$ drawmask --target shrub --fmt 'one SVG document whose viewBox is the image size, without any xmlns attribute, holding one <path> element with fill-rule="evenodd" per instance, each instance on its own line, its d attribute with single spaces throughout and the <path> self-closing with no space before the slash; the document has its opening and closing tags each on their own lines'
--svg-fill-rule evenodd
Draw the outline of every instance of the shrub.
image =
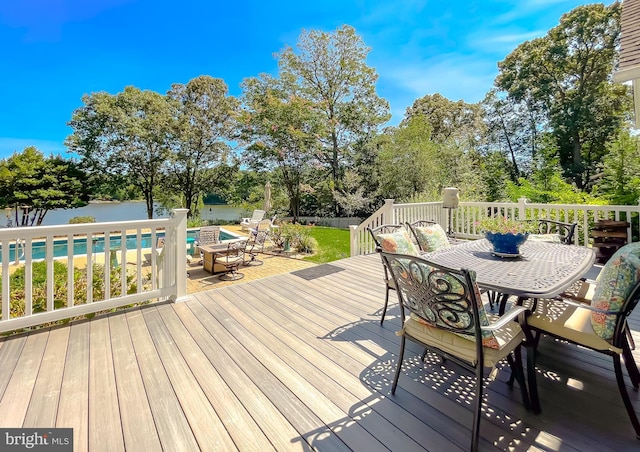
<svg viewBox="0 0 640 452">
<path fill-rule="evenodd" d="M 318 244 L 317 240 L 313 237 L 309 235 L 303 235 L 298 238 L 298 242 L 296 247 L 299 252 L 303 253 L 312 254 L 318 251 Z"/>
<path fill-rule="evenodd" d="M 310 228 L 302 225 L 284 222 L 279 225 L 279 227 L 272 230 L 271 235 L 271 239 L 278 248 L 284 248 L 287 241 L 291 247 L 296 249 L 300 252 L 310 254 L 316 252 L 318 248 L 318 242 L 312 237 Z"/>
<path fill-rule="evenodd" d="M 74 217 L 69 220 L 69 224 L 74 224 L 91 223 L 95 223 L 96 221 L 95 217 L 91 216 L 76 216 L 78 217 Z"/>
</svg>

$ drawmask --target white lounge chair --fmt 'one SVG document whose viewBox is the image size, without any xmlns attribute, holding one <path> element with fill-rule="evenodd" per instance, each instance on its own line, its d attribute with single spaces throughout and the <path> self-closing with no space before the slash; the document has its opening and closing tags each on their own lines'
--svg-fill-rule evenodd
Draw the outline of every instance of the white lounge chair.
<svg viewBox="0 0 640 452">
<path fill-rule="evenodd" d="M 264 210 L 254 209 L 253 213 L 251 218 L 243 218 L 240 224 L 243 231 L 247 231 L 247 230 L 256 228 L 259 222 L 264 218 L 265 212 Z"/>
</svg>

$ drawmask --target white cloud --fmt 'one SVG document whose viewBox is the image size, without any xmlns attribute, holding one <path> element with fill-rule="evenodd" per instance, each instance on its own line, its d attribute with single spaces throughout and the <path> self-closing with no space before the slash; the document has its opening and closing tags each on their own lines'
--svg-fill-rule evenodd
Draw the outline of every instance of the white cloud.
<svg viewBox="0 0 640 452">
<path fill-rule="evenodd" d="M 415 96 L 414 100 L 425 95 L 439 93 L 453 101 L 462 99 L 466 102 L 477 102 L 483 99 L 485 95 L 491 88 L 498 71 L 496 63 L 489 63 L 485 60 L 457 55 L 449 55 L 415 64 L 403 65 L 396 62 L 384 70 L 380 70 L 381 78 L 387 78 L 400 88 L 411 93 Z"/>
<path fill-rule="evenodd" d="M 512 48 L 526 41 L 541 37 L 547 34 L 547 30 L 535 30 L 526 32 L 505 34 L 486 36 L 486 37 L 475 35 L 469 35 L 469 42 L 474 44 L 475 47 L 493 46 L 496 44 L 503 44 L 507 47 Z M 491 50 L 495 50 L 495 48 Z"/>
<path fill-rule="evenodd" d="M 496 63 L 488 62 L 482 58 L 450 54 L 428 60 L 418 61 L 387 61 L 383 64 L 376 65 L 376 69 L 380 77 L 378 84 L 378 94 L 389 102 L 392 116 L 389 125 L 396 125 L 403 119 L 406 109 L 412 105 L 414 101 L 426 95 L 432 95 L 438 93 L 452 101 L 462 100 L 468 103 L 475 103 L 481 101 L 493 86 L 493 82 L 498 72 Z"/>
</svg>

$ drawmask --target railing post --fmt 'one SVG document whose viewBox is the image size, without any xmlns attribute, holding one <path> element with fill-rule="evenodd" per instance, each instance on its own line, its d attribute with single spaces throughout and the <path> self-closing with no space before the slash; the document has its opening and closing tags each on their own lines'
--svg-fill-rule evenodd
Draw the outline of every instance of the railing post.
<svg viewBox="0 0 640 452">
<path fill-rule="evenodd" d="M 186 248 L 187 240 L 187 214 L 190 209 L 173 209 L 172 212 L 174 220 L 174 235 L 173 233 L 175 248 L 175 258 L 172 264 L 174 272 L 176 285 L 175 302 L 187 301 L 187 270 L 186 266 L 187 260 L 187 252 Z"/>
<path fill-rule="evenodd" d="M 393 208 L 394 199 L 385 199 L 385 202 L 383 208 L 382 214 L 382 218 L 383 224 L 391 224 L 396 222 L 394 215 Z"/>
<path fill-rule="evenodd" d="M 518 210 L 519 208 L 518 219 L 522 220 L 526 219 L 526 208 L 527 198 L 525 197 L 520 197 L 522 198 L 518 198 Z"/>
<path fill-rule="evenodd" d="M 350 235 L 350 255 L 351 257 L 356 256 L 359 250 L 358 249 L 358 235 L 356 231 L 357 231 L 358 225 L 349 225 Z"/>
</svg>

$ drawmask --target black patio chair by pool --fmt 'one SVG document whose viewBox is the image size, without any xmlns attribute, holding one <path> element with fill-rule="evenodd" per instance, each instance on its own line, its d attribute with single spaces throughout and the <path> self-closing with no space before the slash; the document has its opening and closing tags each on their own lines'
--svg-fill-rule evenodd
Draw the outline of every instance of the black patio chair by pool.
<svg viewBox="0 0 640 452">
<path fill-rule="evenodd" d="M 258 266 L 263 264 L 262 260 L 258 259 L 259 252 L 264 252 L 264 247 L 267 240 L 268 240 L 270 231 L 273 224 L 273 220 L 266 219 L 259 222 L 255 229 L 251 229 L 244 256 L 249 258 L 248 262 L 246 259 L 243 265 L 252 266 Z"/>
<path fill-rule="evenodd" d="M 380 251 L 393 279 L 401 306 L 402 330 L 398 333 L 401 337 L 400 350 L 391 392 L 395 393 L 403 361 L 406 339 L 416 342 L 442 358 L 453 362 L 475 375 L 475 385 L 471 450 L 476 451 L 478 446 L 485 368 L 493 368 L 505 357 L 519 385 L 524 406 L 529 409 L 529 398 L 522 363 L 521 346 L 526 337 L 528 345 L 534 342 L 525 320 L 527 309 L 521 306 L 514 306 L 501 317 L 491 316 L 485 312 L 473 273 L 463 269 L 455 269 L 439 266 L 420 257 Z M 535 369 L 528 365 L 529 385 L 535 385 Z M 411 315 L 405 317 L 405 311 Z"/>
<path fill-rule="evenodd" d="M 403 225 L 393 224 L 387 224 L 372 228 L 367 228 L 377 248 L 378 249 L 390 252 L 400 252 L 418 255 L 419 251 L 412 241 L 407 230 Z M 383 259 L 382 261 L 384 271 L 385 291 L 385 302 L 381 317 L 380 324 L 383 324 L 388 305 L 390 290 L 395 290 L 395 286 Z"/>
<path fill-rule="evenodd" d="M 247 243 L 247 240 L 237 240 L 229 243 L 225 251 L 216 253 L 216 262 L 224 266 L 226 271 L 220 276 L 220 280 L 227 281 L 232 281 L 242 279 L 245 275 L 238 271 L 240 265 L 242 265 L 244 261 L 244 254 Z"/>
</svg>

